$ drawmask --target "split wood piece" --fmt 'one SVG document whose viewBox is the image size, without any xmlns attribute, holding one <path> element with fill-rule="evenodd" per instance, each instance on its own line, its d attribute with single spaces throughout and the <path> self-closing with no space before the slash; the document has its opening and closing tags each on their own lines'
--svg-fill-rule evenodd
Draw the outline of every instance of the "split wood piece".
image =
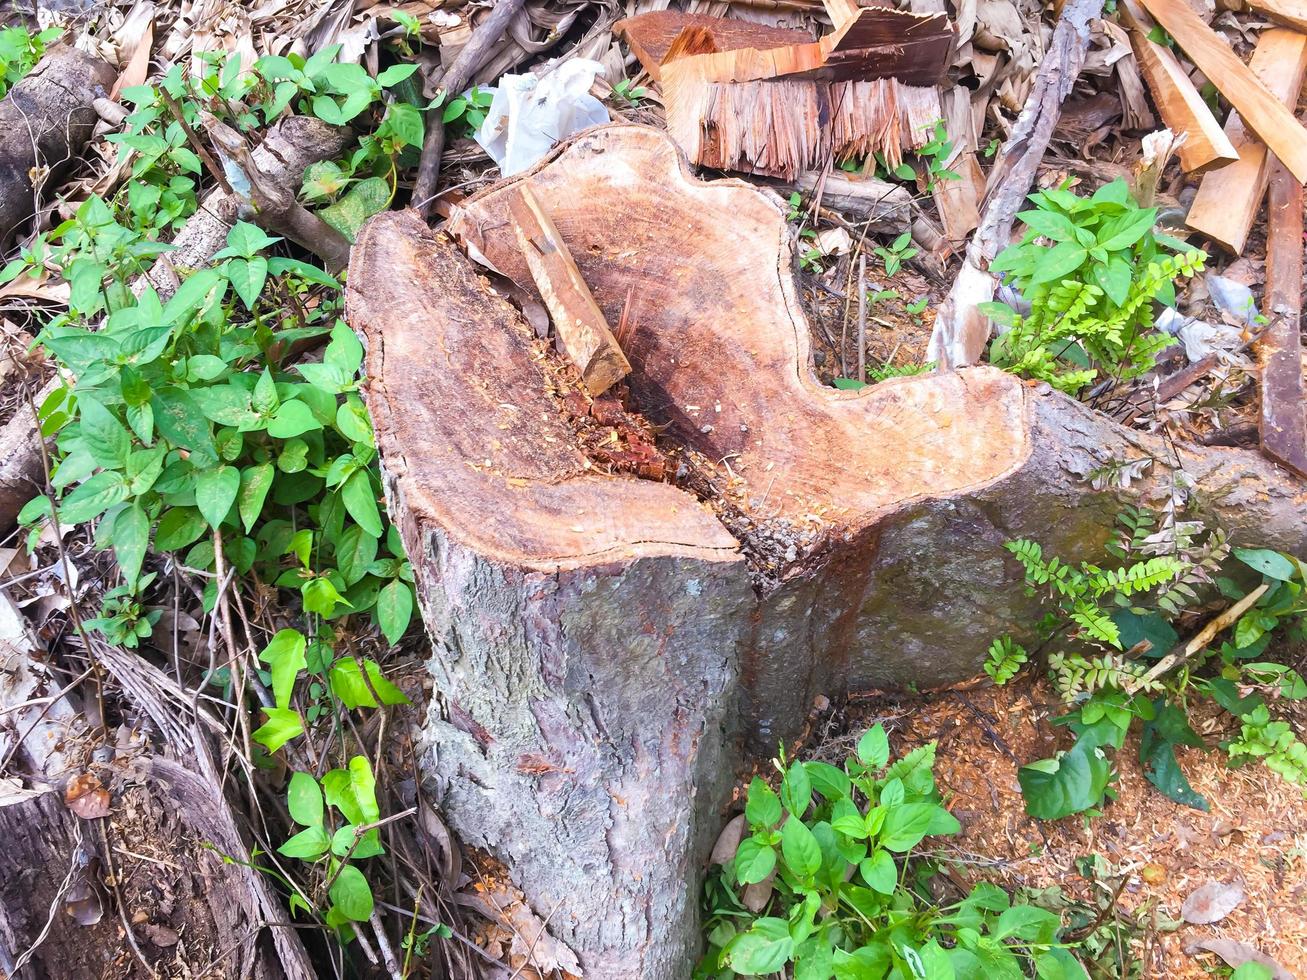
<svg viewBox="0 0 1307 980">
<path fill-rule="evenodd" d="M 1266 278 L 1266 312 L 1269 322 L 1258 348 L 1262 367 L 1260 434 L 1262 449 L 1270 458 L 1307 477 L 1307 400 L 1304 389 L 1300 327 L 1303 280 L 1303 188 L 1276 159 L 1272 162 L 1268 215 Z"/>
<path fill-rule="evenodd" d="M 190 270 L 205 267 L 224 246 L 229 232 L 237 220 L 249 213 L 243 198 L 215 189 L 209 193 L 172 242 L 174 249 L 159 258 L 149 272 L 134 281 L 131 289 L 137 295 L 150 286 L 165 300 L 173 294 L 180 283 L 177 269 Z M 292 196 L 297 192 L 305 169 L 313 163 L 340 156 L 350 138 L 347 132 L 311 117 L 291 116 L 276 124 L 250 156 L 265 181 L 285 188 Z M 0 533 L 8 532 L 22 506 L 40 492 L 43 469 L 32 409 L 22 405 L 0 430 Z M 46 384 L 32 399 L 38 409 L 61 384 L 56 377 Z M 257 223 L 260 219 L 258 214 L 249 216 Z"/>
<path fill-rule="evenodd" d="M 808 172 L 800 175 L 795 183 L 797 189 L 811 194 L 820 201 L 821 206 L 845 213 L 855 219 L 859 226 L 866 225 L 869 231 L 884 234 L 899 234 L 911 227 L 913 197 L 905 186 L 867 176 L 853 177 L 841 171 L 833 170 L 825 173 Z"/>
<path fill-rule="evenodd" d="M 43 187 L 68 166 L 92 136 L 98 116 L 91 103 L 108 95 L 117 74 L 107 63 L 73 48 L 59 46 L 50 50 L 32 72 L 15 84 L 0 104 L 0 183 L 0 248 L 6 247 L 21 224 L 32 216 L 38 195 L 33 179 L 35 174 Z"/>
<path fill-rule="evenodd" d="M 1155 25 L 1134 0 L 1122 0 L 1119 6 L 1123 19 L 1129 24 L 1131 44 L 1138 64 L 1145 77 L 1162 120 L 1171 131 L 1186 136 L 1177 151 L 1182 169 L 1191 173 L 1222 167 L 1240 158 L 1237 150 L 1173 53 L 1166 47 L 1152 40 L 1148 35 Z"/>
<path fill-rule="evenodd" d="M 1270 160 L 1265 144 L 1249 131 L 1236 111 L 1231 111 L 1224 130 L 1239 154 L 1239 160 L 1204 176 L 1186 217 L 1186 224 L 1236 255 L 1241 254 L 1265 193 L 1269 175 Z M 1271 29 L 1261 33 L 1248 66 L 1287 107 L 1295 107 L 1307 67 L 1307 37 L 1293 30 Z"/>
<path fill-rule="evenodd" d="M 1302 0 L 1247 0 L 1249 7 L 1276 22 L 1298 31 L 1307 33 L 1307 3 Z"/>
<path fill-rule="evenodd" d="M 704 82 L 743 82 L 777 78 L 863 81 L 878 78 L 893 78 L 910 85 L 934 85 L 945 75 L 952 50 L 954 33 L 946 14 L 918 14 L 880 6 L 857 9 L 855 16 L 838 24 L 834 32 L 817 40 L 801 32 L 765 27 L 750 22 L 665 11 L 652 12 L 619 21 L 613 30 L 626 37 L 633 51 L 653 76 L 662 81 L 671 63 L 676 63 L 679 77 Z"/>
<path fill-rule="evenodd" d="M 1173 38 L 1189 59 L 1214 85 L 1240 115 L 1246 126 L 1268 146 L 1300 182 L 1307 182 L 1307 131 L 1279 98 L 1235 55 L 1228 42 L 1213 31 L 1184 0 L 1141 0 L 1142 4 Z"/>
<path fill-rule="evenodd" d="M 673 485 L 602 475 L 586 464 L 558 407 L 559 378 L 521 316 L 469 274 L 457 251 L 412 215 L 381 214 L 364 229 L 351 261 L 346 314 L 368 343 L 367 386 L 388 503 L 413 563 L 439 697 L 424 737 L 426 770 L 444 812 L 465 840 L 498 856 L 556 936 L 577 951 L 587 976 L 663 979 L 688 975 L 698 941 L 695 914 L 702 865 L 743 737 L 767 752 L 803 726 L 814 698 L 885 685 L 939 686 L 978 673 L 990 638 L 1038 618 L 1004 542 L 1025 535 L 1064 555 L 1094 554 L 1109 537 L 1122 504 L 1168 491 L 1170 448 L 1144 434 L 1123 431 L 1069 398 L 989 368 L 894 380 L 854 393 L 823 387 L 812 372 L 809 330 L 792 276 L 794 250 L 781 200 L 740 180 L 695 181 L 666 132 L 613 125 L 578 134 L 524 177 L 495 185 L 459 204 L 448 226 L 510 279 L 529 276 L 508 212 L 518 184 L 526 183 L 554 222 L 609 323 L 630 303 L 631 403 L 676 446 L 709 510 Z M 1303 488 L 1255 452 L 1179 448 L 1201 502 L 1238 539 L 1304 551 Z M 1089 478 L 1108 461 L 1152 459 L 1155 470 L 1127 487 L 1094 492 Z"/>
<path fill-rule="evenodd" d="M 510 208 L 514 229 L 532 278 L 555 326 L 557 344 L 575 364 L 590 395 L 598 396 L 630 373 L 630 366 L 581 275 L 574 260 L 550 218 L 541 208 L 526 184 L 521 184 Z"/>
<path fill-rule="evenodd" d="M 934 179 L 931 188 L 933 198 L 942 223 L 945 236 L 955 246 L 961 244 L 978 225 L 980 220 L 979 207 L 985 188 L 985 178 L 976 156 L 977 142 L 975 136 L 969 89 L 957 84 L 940 98 L 937 93 L 935 103 L 940 110 L 935 119 L 944 121 L 946 135 L 954 143 L 950 155 L 941 162 L 943 167 L 957 174 L 957 179 Z M 934 135 L 932 121 L 928 138 Z"/>
<path fill-rule="evenodd" d="M 980 223 L 967 248 L 964 261 L 943 304 L 938 308 L 928 348 L 928 358 L 944 369 L 979 363 L 990 336 L 991 322 L 979 309 L 979 304 L 992 300 L 997 283 L 988 266 L 1009 243 L 1014 215 L 1020 211 L 1058 120 L 1062 104 L 1071 92 L 1083 65 L 1090 38 L 1090 23 L 1101 15 L 1103 0 L 1067 0 L 1034 80 L 1026 102 L 990 172 Z"/>
<path fill-rule="evenodd" d="M 662 11 L 631 17 L 615 25 L 645 67 L 661 84 L 669 129 L 694 163 L 702 166 L 759 173 L 793 180 L 803 171 L 822 168 L 832 158 L 881 154 L 894 166 L 911 136 L 904 123 L 907 82 L 936 80 L 947 64 L 947 51 L 935 71 L 893 71 L 894 60 L 877 55 L 859 69 L 846 60 L 840 70 L 778 74 L 795 68 L 794 51 L 813 51 L 833 38 L 864 36 L 853 31 L 891 33 L 884 24 L 917 17 L 911 24 L 944 25 L 952 33 L 942 15 L 921 16 L 880 8 L 864 8 L 857 19 L 819 42 L 803 34 L 734 20 Z"/>
</svg>

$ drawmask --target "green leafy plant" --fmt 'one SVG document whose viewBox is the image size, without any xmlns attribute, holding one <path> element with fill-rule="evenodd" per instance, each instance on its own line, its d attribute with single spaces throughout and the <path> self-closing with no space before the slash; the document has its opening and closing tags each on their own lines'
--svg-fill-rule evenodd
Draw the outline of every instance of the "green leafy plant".
<svg viewBox="0 0 1307 980">
<path fill-rule="evenodd" d="M 926 143 L 915 152 L 925 165 L 926 173 L 926 190 L 932 189 L 937 182 L 944 181 L 961 180 L 960 176 L 957 172 L 947 168 L 946 164 L 953 152 L 954 142 L 947 137 L 944 120 L 937 120 L 930 129 L 930 137 Z"/>
<path fill-rule="evenodd" d="M 1207 810 L 1208 802 L 1193 790 L 1179 767 L 1176 748 L 1205 746 L 1190 725 L 1184 701 L 1193 694 L 1210 697 L 1241 721 L 1241 735 L 1224 746 L 1232 762 L 1261 757 L 1273 771 L 1307 790 L 1307 751 L 1286 723 L 1273 721 L 1261 695 L 1238 695 L 1235 682 L 1277 688 L 1281 697 L 1307 698 L 1307 683 L 1288 666 L 1259 660 L 1275 631 L 1301 635 L 1306 611 L 1302 564 L 1275 551 L 1236 548 L 1234 558 L 1262 575 L 1266 590 L 1235 624 L 1232 638 L 1159 674 L 1147 658 L 1159 659 L 1178 646 L 1179 635 L 1169 621 L 1198 596 L 1195 587 L 1213 582 L 1233 601 L 1245 594 L 1231 579 L 1214 576 L 1213 567 L 1226 552 L 1223 535 L 1213 533 L 1204 540 L 1189 521 L 1156 531 L 1153 518 L 1132 510 L 1124 515 L 1125 531 L 1112 550 L 1124 564 L 1110 569 L 1087 563 L 1076 566 L 1045 556 L 1034 541 L 1014 541 L 1007 546 L 1022 565 L 1030 591 L 1045 594 L 1053 607 L 1038 628 L 1042 646 L 1059 645 L 1046 656 L 1050 679 L 1072 711 L 1053 722 L 1068 727 L 1076 737 L 1071 749 L 1022 767 L 1018 775 L 1030 814 L 1050 820 L 1076 813 L 1093 814 L 1112 794 L 1113 758 L 1135 721 L 1142 722 L 1139 754 L 1147 779 L 1167 796 L 1186 805 Z M 1010 681 L 1027 657 L 1024 648 L 1005 635 L 994 642 L 984 669 L 998 684 Z M 1177 551 L 1133 560 L 1136 555 L 1169 546 Z M 1199 676 L 1202 667 L 1218 669 L 1217 676 Z"/>
<path fill-rule="evenodd" d="M 485 120 L 486 114 L 493 100 L 493 95 L 474 86 L 469 92 L 453 99 L 444 105 L 442 116 L 444 124 L 450 127 L 455 135 L 470 136 L 480 129 Z"/>
<path fill-rule="evenodd" d="M 732 859 L 708 882 L 706 928 L 709 950 L 694 974 L 698 978 L 785 974 L 805 980 L 840 980 L 977 975 L 980 970 L 1016 977 L 1033 968 L 1043 975 L 1086 977 L 1084 970 L 1059 940 L 1060 916 L 1030 905 L 1014 904 L 1000 888 L 982 882 L 955 904 L 939 906 L 926 888 L 933 866 L 910 855 L 928 836 L 957 834 L 960 825 L 942 805 L 933 780 L 934 742 L 891 762 L 887 733 L 878 724 L 860 738 L 855 755 L 841 769 L 826 763 L 777 760 L 779 794 L 759 777 L 750 784 L 744 813 L 749 829 Z M 764 889 L 761 910 L 753 913 L 743 899 L 744 889 Z"/>
<path fill-rule="evenodd" d="M 884 264 L 884 269 L 887 276 L 893 276 L 898 272 L 904 262 L 916 256 L 920 252 L 911 242 L 911 232 L 904 232 L 893 240 L 889 246 L 876 246 L 873 250 L 875 255 L 881 258 Z"/>
<path fill-rule="evenodd" d="M 1154 329 L 1153 300 L 1174 304 L 1174 282 L 1202 271 L 1206 255 L 1154 230 L 1156 208 L 1138 208 L 1123 180 L 1115 180 L 1085 199 L 1064 188 L 1045 189 L 1029 197 L 1036 207 L 1018 214 L 1027 229 L 1022 241 L 1005 249 L 990 267 L 1024 295 L 1032 310 L 1024 316 L 1005 303 L 982 303 L 981 311 L 1008 329 L 991 343 L 990 361 L 1008 371 L 1045 381 L 1073 395 L 1103 374 L 1122 380 L 1134 379 L 1154 368 L 1157 354 L 1175 339 Z M 1162 254 L 1162 246 L 1180 251 L 1177 255 Z"/>
<path fill-rule="evenodd" d="M 632 107 L 640 105 L 642 101 L 648 94 L 648 88 L 641 86 L 634 86 L 631 79 L 622 79 L 613 86 L 613 93 Z"/>
<path fill-rule="evenodd" d="M 32 70 L 44 54 L 46 47 L 63 34 L 63 29 L 56 27 L 47 28 L 34 34 L 24 27 L 14 26 L 0 30 L 0 98 L 4 97 L 12 87 Z"/>
</svg>

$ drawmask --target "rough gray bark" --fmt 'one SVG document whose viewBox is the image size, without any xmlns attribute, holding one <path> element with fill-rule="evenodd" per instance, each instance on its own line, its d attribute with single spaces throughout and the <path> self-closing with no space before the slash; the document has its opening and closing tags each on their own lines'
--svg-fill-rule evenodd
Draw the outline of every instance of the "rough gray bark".
<svg viewBox="0 0 1307 980">
<path fill-rule="evenodd" d="M 803 726 L 814 698 L 885 686 L 937 687 L 977 675 L 992 637 L 1030 624 L 1034 610 L 1004 542 L 1026 536 L 1070 560 L 1098 558 L 1124 502 L 1161 504 L 1177 461 L 1199 486 L 1197 505 L 1239 541 L 1307 551 L 1306 487 L 1252 452 L 1214 448 L 1169 450 L 1160 440 L 1118 427 L 1065 396 L 988 367 L 896 380 L 854 393 L 821 387 L 811 369 L 808 332 L 791 279 L 793 255 L 780 200 L 739 181 L 700 182 L 689 176 L 665 133 L 618 125 L 580 134 L 523 178 L 554 222 L 609 323 L 623 322 L 632 406 L 657 424 L 692 477 L 678 485 L 611 475 L 585 457 L 571 404 L 587 404 L 515 310 L 468 271 L 464 257 L 411 213 L 377 216 L 362 232 L 351 262 L 346 312 L 368 345 L 367 389 L 390 507 L 414 564 L 439 696 L 429 727 L 430 775 L 453 826 L 503 860 L 549 928 L 575 948 L 589 978 L 684 977 L 697 947 L 696 904 L 705 840 L 745 745 L 766 753 Z M 465 200 L 450 225 L 471 249 L 527 290 L 532 282 L 506 212 L 514 181 Z M 1097 472 L 1143 458 L 1154 465 L 1126 489 L 1095 491 Z"/>
<path fill-rule="evenodd" d="M 40 178 L 43 185 L 74 158 L 91 136 L 98 116 L 91 102 L 107 95 L 116 77 L 114 70 L 101 60 L 72 48 L 60 46 L 49 51 L 37 67 L 11 89 L 0 103 L 0 233 L 0 248 L 6 247 L 18 227 L 36 211 L 36 192 L 32 177 L 33 171 L 50 170 Z"/>
</svg>

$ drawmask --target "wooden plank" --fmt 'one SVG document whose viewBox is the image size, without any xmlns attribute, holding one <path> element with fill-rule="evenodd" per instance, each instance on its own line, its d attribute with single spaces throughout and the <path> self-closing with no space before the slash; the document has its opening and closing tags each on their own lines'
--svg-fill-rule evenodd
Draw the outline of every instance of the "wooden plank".
<svg viewBox="0 0 1307 980">
<path fill-rule="evenodd" d="M 1144 6 L 1172 37 L 1197 68 L 1204 73 L 1239 113 L 1247 125 L 1275 154 L 1290 172 L 1301 182 L 1307 182 L 1307 132 L 1292 113 L 1252 72 L 1235 54 L 1227 42 L 1216 34 L 1184 0 L 1142 0 Z"/>
<path fill-rule="evenodd" d="M 1182 169 L 1191 173 L 1224 166 L 1239 159 L 1238 152 L 1172 52 L 1147 36 L 1154 26 L 1152 19 L 1132 0 L 1122 0 L 1119 6 L 1123 19 L 1131 27 L 1130 40 L 1139 67 L 1152 93 L 1154 102 L 1166 126 L 1176 133 L 1184 133 L 1186 138 L 1177 151 Z"/>
<path fill-rule="evenodd" d="M 524 180 L 509 200 L 509 211 L 520 248 L 538 290 L 555 326 L 558 344 L 576 364 L 586 388 L 593 397 L 601 394 L 631 371 L 631 366 L 614 337 L 557 228 L 541 207 Z"/>
<path fill-rule="evenodd" d="M 1303 0 L 1247 0 L 1249 6 L 1270 19 L 1298 31 L 1307 32 L 1307 2 Z"/>
<path fill-rule="evenodd" d="M 1307 477 L 1307 418 L 1305 407 L 1300 326 L 1303 279 L 1303 188 L 1277 160 L 1272 160 L 1269 185 L 1266 299 L 1268 326 L 1258 349 L 1262 366 L 1262 391 L 1260 429 L 1263 452 L 1270 458 Z"/>
<path fill-rule="evenodd" d="M 1186 218 L 1187 225 L 1235 254 L 1241 254 L 1267 187 L 1270 160 L 1266 146 L 1249 131 L 1236 111 L 1231 111 L 1224 130 L 1239 154 L 1239 160 L 1204 176 Z M 1262 32 L 1248 66 L 1287 107 L 1294 108 L 1307 70 L 1307 37 L 1294 31 L 1276 28 Z"/>
<path fill-rule="evenodd" d="M 623 37 L 641 64 L 655 81 L 661 81 L 661 67 L 667 60 L 675 41 L 686 29 L 699 28 L 709 31 L 716 51 L 727 51 L 742 48 L 766 48 L 813 43 L 813 35 L 801 31 L 774 27 L 742 20 L 685 13 L 673 10 L 659 10 L 620 20 L 614 26 L 614 32 Z"/>
</svg>

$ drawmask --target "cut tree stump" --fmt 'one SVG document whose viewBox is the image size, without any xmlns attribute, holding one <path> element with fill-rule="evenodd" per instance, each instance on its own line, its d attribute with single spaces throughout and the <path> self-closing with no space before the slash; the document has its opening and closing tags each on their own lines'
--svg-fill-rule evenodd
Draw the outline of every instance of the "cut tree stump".
<svg viewBox="0 0 1307 980">
<path fill-rule="evenodd" d="M 782 200 L 739 180 L 696 181 L 666 133 L 638 126 L 605 126 L 576 136 L 524 177 L 498 184 L 462 202 L 448 226 L 472 250 L 522 286 L 531 283 L 508 208 L 523 181 L 553 220 L 609 323 L 627 311 L 630 407 L 660 429 L 678 484 L 615 474 L 584 453 L 583 422 L 609 410 L 583 395 L 573 369 L 536 338 L 521 315 L 473 272 L 460 250 L 409 212 L 378 215 L 363 230 L 351 259 L 346 313 L 368 346 L 366 398 L 374 421 L 388 503 L 414 566 L 438 693 L 426 734 L 430 775 L 448 818 L 467 841 L 500 857 L 553 933 L 577 950 L 588 978 L 685 978 L 696 953 L 699 883 L 712 829 L 745 746 L 767 752 L 802 728 L 815 698 L 881 686 L 941 686 L 979 673 L 990 640 L 1038 619 L 1004 543 L 1023 535 L 1072 560 L 1099 556 L 1123 504 L 1167 500 L 1175 454 L 1159 440 L 1117 426 L 1065 396 L 988 367 L 896 380 L 853 393 L 820 386 L 810 366 L 809 332 L 792 282 L 793 246 Z M 1180 447 L 1178 458 L 1198 488 L 1197 508 L 1241 540 L 1304 552 L 1306 488 L 1254 452 Z M 1153 468 L 1125 489 L 1094 491 L 1091 478 L 1140 459 Z"/>
<path fill-rule="evenodd" d="M 106 62 L 72 48 L 60 46 L 50 50 L 35 69 L 17 83 L 0 103 L 0 196 L 0 248 L 7 247 L 15 232 L 34 212 L 37 196 L 33 173 L 44 186 L 70 163 L 91 136 L 99 116 L 92 105 L 94 99 L 107 97 L 117 74 Z"/>
</svg>

